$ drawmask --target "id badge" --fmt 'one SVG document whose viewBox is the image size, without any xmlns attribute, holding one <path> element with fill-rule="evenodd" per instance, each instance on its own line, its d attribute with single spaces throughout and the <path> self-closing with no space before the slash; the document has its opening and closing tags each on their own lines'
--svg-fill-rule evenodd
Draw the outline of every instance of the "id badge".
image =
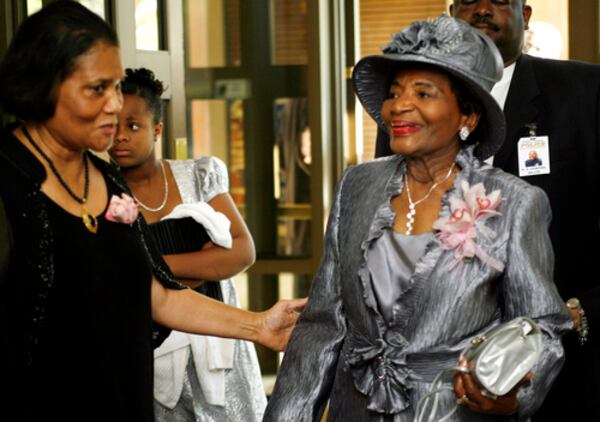
<svg viewBox="0 0 600 422">
<path fill-rule="evenodd" d="M 523 177 L 546 174 L 550 174 L 549 140 L 548 136 L 532 136 L 521 138 L 518 142 L 518 144 L 519 177 Z"/>
</svg>

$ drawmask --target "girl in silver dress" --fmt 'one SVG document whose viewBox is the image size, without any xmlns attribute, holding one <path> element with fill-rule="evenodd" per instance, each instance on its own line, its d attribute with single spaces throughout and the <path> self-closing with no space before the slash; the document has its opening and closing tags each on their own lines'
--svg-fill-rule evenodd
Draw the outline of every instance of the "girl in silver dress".
<svg viewBox="0 0 600 422">
<path fill-rule="evenodd" d="M 240 306 L 232 277 L 254 263 L 254 245 L 250 234 L 228 192 L 228 175 L 226 165 L 216 157 L 203 157 L 193 160 L 160 160 L 156 158 L 154 146 L 162 131 L 161 95 L 163 91 L 162 83 L 149 70 L 142 68 L 137 70 L 127 69 L 127 75 L 123 82 L 124 106 L 119 115 L 119 126 L 110 154 L 117 162 L 155 237 L 166 261 L 178 280 L 214 298 L 234 306 Z M 266 401 L 255 349 L 250 342 L 191 335 L 174 331 L 155 352 L 155 416 L 157 421 L 262 421 Z"/>
</svg>

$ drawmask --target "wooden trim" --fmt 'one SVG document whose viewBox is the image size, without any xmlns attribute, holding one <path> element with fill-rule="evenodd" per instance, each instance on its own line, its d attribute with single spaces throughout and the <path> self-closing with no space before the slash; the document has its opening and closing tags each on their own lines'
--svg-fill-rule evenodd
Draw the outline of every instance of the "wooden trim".
<svg viewBox="0 0 600 422">
<path fill-rule="evenodd" d="M 272 274 L 287 273 L 314 275 L 318 269 L 319 259 L 307 258 L 309 259 L 279 258 L 275 258 L 273 259 L 258 259 L 252 267 L 247 270 L 250 274 Z"/>
<path fill-rule="evenodd" d="M 570 0 L 569 5 L 569 58 L 573 60 L 580 60 L 593 63 L 600 63 L 599 44 L 599 7 L 597 1 L 581 0 Z"/>
</svg>

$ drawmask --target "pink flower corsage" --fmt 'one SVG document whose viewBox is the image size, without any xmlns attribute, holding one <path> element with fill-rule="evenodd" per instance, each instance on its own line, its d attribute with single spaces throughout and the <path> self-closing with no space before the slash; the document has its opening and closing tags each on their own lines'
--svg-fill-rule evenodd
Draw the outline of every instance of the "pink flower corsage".
<svg viewBox="0 0 600 422">
<path fill-rule="evenodd" d="M 451 214 L 447 217 L 443 217 L 434 222 L 433 227 L 437 231 L 436 236 L 442 247 L 447 250 L 453 250 L 456 259 L 451 268 L 462 262 L 471 263 L 475 257 L 499 271 L 503 271 L 504 267 L 503 263 L 485 253 L 478 244 L 478 239 L 490 240 L 497 236 L 495 232 L 484 225 L 487 219 L 501 214 L 496 210 L 502 199 L 500 190 L 496 190 L 487 196 L 482 182 L 471 187 L 468 182 L 462 180 L 463 197 L 453 196 L 449 198 Z"/>
<path fill-rule="evenodd" d="M 105 215 L 106 220 L 119 223 L 130 224 L 137 220 L 138 212 L 138 206 L 134 199 L 122 192 L 120 199 L 117 195 L 112 195 L 108 209 Z"/>
</svg>

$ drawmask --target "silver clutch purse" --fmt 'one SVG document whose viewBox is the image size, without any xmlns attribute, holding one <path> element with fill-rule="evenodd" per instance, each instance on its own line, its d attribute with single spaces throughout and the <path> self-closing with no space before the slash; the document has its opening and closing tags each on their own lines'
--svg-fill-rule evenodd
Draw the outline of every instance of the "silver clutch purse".
<svg viewBox="0 0 600 422">
<path fill-rule="evenodd" d="M 439 406 L 437 394 L 445 390 L 453 391 L 452 386 L 444 386 L 443 380 L 444 374 L 458 371 L 470 373 L 480 385 L 482 394 L 494 399 L 509 392 L 532 368 L 538 360 L 541 350 L 541 331 L 535 322 L 526 317 L 519 317 L 494 327 L 484 334 L 473 338 L 469 346 L 465 348 L 461 354 L 465 358 L 466 364 L 442 370 L 433 381 L 429 392 L 421 398 L 417 406 L 414 419 L 415 422 L 446 421 L 456 412 L 458 405 L 442 418 L 436 418 L 437 411 Z"/>
<path fill-rule="evenodd" d="M 538 360 L 541 350 L 541 331 L 535 322 L 525 317 L 519 317 L 495 327 L 484 334 L 473 338 L 470 346 L 463 350 L 462 355 L 467 360 L 467 365 L 458 367 L 459 371 L 471 373 L 480 385 L 484 388 L 481 392 L 492 398 L 506 394 L 529 372 Z"/>
</svg>

